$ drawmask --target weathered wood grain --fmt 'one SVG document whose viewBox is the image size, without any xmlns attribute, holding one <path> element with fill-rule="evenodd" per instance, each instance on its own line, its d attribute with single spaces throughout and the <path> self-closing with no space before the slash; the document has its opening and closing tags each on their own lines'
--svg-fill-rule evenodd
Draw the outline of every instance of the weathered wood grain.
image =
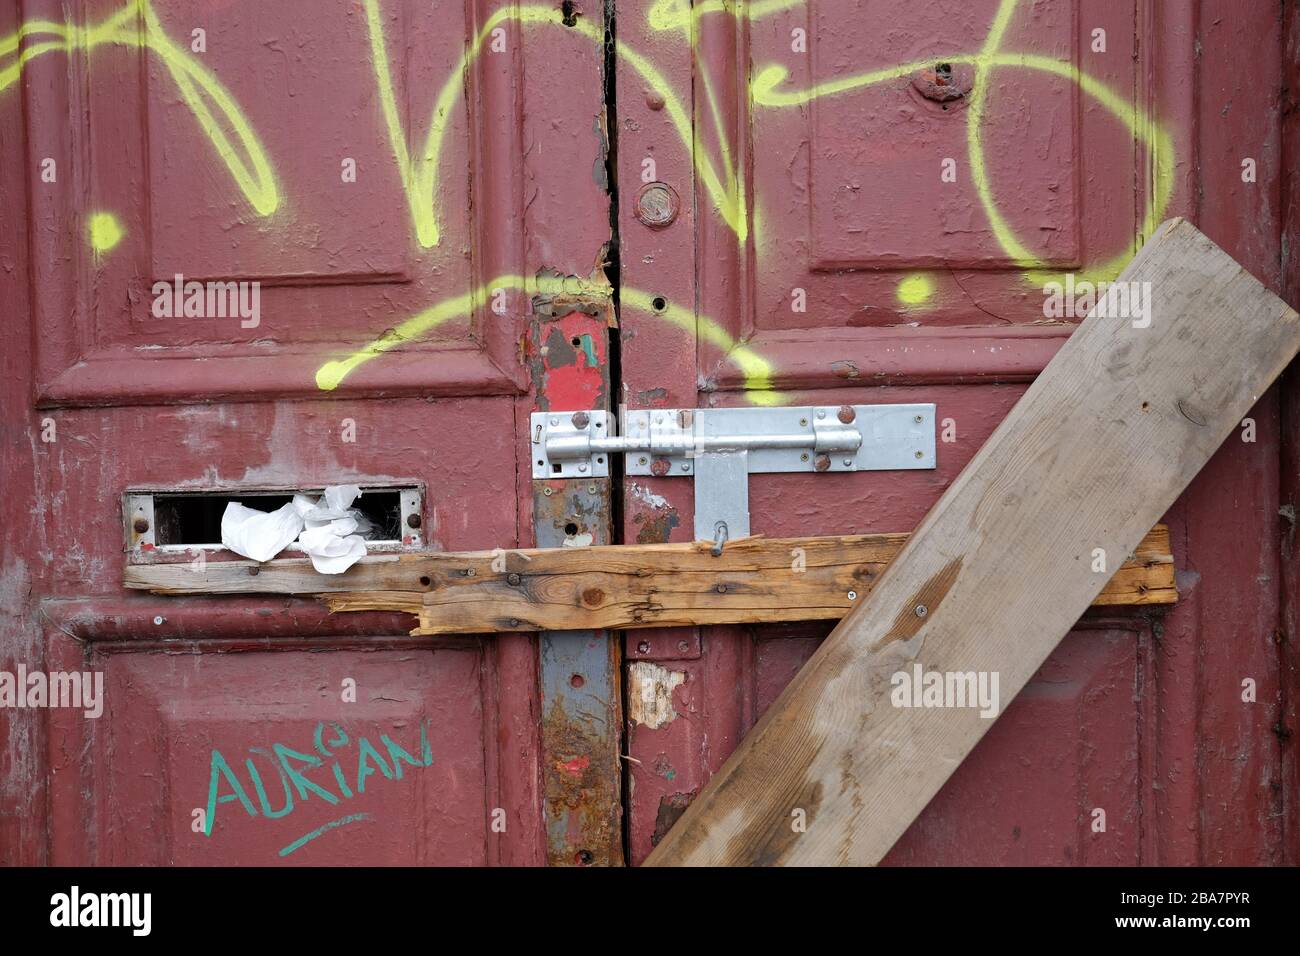
<svg viewBox="0 0 1300 956">
<path fill-rule="evenodd" d="M 1161 226 L 1119 278 L 1151 284 L 1152 308 L 1150 326 L 1090 314 L 930 512 L 865 600 L 843 619 L 648 858 L 650 865 L 875 864 L 888 851 L 993 723 L 973 707 L 905 707 L 891 699 L 892 676 L 921 665 L 926 672 L 998 674 L 1002 707 L 1020 690 L 1106 583 L 1089 565 L 1095 549 L 1127 555 L 1235 428 L 1300 347 L 1300 321 L 1295 313 L 1187 222 L 1173 219 Z"/>
<path fill-rule="evenodd" d="M 318 575 L 306 559 L 278 559 L 258 565 L 251 562 L 208 562 L 201 572 L 185 564 L 132 565 L 125 570 L 126 586 L 176 594 L 323 594 L 332 611 L 395 610 L 419 615 L 418 635 L 504 631 L 637 627 L 839 619 L 865 595 L 908 538 L 903 533 L 783 539 L 748 538 L 729 543 L 720 557 L 711 556 L 708 543 L 540 549 L 506 552 L 449 553 L 368 558 L 340 576 Z M 1097 606 L 1168 604 L 1177 599 L 1167 528 L 1158 525 L 1147 535 L 1098 596 Z"/>
</svg>

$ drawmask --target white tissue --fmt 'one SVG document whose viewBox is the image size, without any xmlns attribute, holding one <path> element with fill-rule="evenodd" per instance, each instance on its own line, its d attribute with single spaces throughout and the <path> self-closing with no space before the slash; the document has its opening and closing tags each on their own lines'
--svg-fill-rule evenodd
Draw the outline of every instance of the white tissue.
<svg viewBox="0 0 1300 956">
<path fill-rule="evenodd" d="M 238 554 L 260 562 L 269 560 L 295 540 L 304 527 L 303 518 L 291 502 L 272 512 L 268 513 L 249 508 L 236 502 L 229 502 L 224 512 L 221 523 L 222 545 Z"/>
<path fill-rule="evenodd" d="M 228 505 L 222 519 L 222 545 L 237 553 L 258 561 L 269 560 L 295 540 L 300 548 L 309 556 L 316 571 L 323 574 L 340 574 L 367 554 L 365 539 L 356 531 L 368 529 L 372 523 L 359 510 L 349 507 L 362 491 L 355 485 L 329 486 L 319 501 L 298 493 L 290 503 L 271 513 L 260 512 L 233 502 Z"/>
</svg>

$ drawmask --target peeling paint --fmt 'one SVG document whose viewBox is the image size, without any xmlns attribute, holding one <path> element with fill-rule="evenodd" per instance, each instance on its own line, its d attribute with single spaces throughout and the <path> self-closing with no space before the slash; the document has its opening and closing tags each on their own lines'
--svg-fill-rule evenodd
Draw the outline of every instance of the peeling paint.
<svg viewBox="0 0 1300 956">
<path fill-rule="evenodd" d="M 629 667 L 628 717 L 632 722 L 641 724 L 650 729 L 656 729 L 676 719 L 678 715 L 673 706 L 672 697 L 674 689 L 683 684 L 687 678 L 686 672 L 673 671 L 652 662 L 634 662 Z"/>
</svg>

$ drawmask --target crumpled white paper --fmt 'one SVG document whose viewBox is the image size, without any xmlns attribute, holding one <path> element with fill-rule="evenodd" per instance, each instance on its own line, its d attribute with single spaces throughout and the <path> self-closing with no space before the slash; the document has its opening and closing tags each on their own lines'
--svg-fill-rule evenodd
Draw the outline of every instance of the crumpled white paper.
<svg viewBox="0 0 1300 956">
<path fill-rule="evenodd" d="M 231 501 L 224 511 L 221 524 L 222 545 L 238 554 L 260 562 L 269 560 L 295 540 L 304 527 L 303 518 L 292 502 L 270 513 L 259 511 Z"/>
<path fill-rule="evenodd" d="M 373 524 L 357 509 L 351 508 L 351 503 L 362 493 L 357 485 L 329 486 L 319 500 L 300 494 L 295 495 L 292 501 L 274 512 L 260 512 L 234 502 L 228 504 L 222 520 L 222 543 L 224 547 L 257 561 L 269 560 L 294 541 L 309 556 L 316 571 L 323 574 L 340 574 L 368 553 L 365 542 L 359 531 L 366 531 Z"/>
</svg>

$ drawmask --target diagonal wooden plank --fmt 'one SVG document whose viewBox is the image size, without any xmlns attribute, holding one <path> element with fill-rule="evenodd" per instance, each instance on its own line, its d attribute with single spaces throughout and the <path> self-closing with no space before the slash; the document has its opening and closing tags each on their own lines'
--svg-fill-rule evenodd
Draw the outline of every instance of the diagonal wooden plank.
<svg viewBox="0 0 1300 956">
<path fill-rule="evenodd" d="M 920 665 L 925 672 L 997 674 L 1002 705 L 1020 690 L 1106 582 L 1089 564 L 1095 549 L 1126 556 L 1193 478 L 1300 347 L 1298 315 L 1187 222 L 1173 219 L 1161 226 L 1119 278 L 1151 285 L 1150 324 L 1090 314 L 932 510 L 862 604 L 844 618 L 646 861 L 653 865 L 874 864 L 888 851 L 993 723 L 975 707 L 906 707 L 891 699 L 891 677 Z"/>
</svg>

